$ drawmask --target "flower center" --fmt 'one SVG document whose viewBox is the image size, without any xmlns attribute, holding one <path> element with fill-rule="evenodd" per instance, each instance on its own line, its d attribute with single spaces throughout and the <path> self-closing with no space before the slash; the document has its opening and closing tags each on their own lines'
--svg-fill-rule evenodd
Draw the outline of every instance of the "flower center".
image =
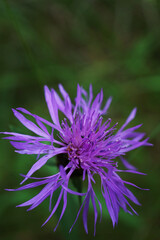
<svg viewBox="0 0 160 240">
<path fill-rule="evenodd" d="M 61 164 L 63 167 L 67 167 L 66 166 L 69 162 L 68 154 L 58 154 L 57 157 L 57 166 L 59 167 Z M 79 165 L 79 168 L 76 168 L 72 174 L 71 177 L 80 176 L 84 175 L 83 174 L 83 170 Z M 66 172 L 68 173 L 70 169 L 69 168 Z"/>
<path fill-rule="evenodd" d="M 73 162 L 73 164 L 77 167 L 75 168 L 80 168 L 81 166 L 81 164 L 82 160 L 80 155 L 79 150 L 76 146 L 75 148 L 72 143 L 67 147 L 68 153 L 68 159 Z"/>
</svg>

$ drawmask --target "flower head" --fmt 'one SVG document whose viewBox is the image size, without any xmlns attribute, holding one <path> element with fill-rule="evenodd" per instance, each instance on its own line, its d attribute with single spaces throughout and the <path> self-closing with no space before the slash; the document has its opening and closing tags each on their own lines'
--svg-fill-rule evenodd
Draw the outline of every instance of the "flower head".
<svg viewBox="0 0 160 240">
<path fill-rule="evenodd" d="M 95 217 L 94 224 L 94 233 L 95 233 L 98 214 L 96 201 L 102 214 L 101 202 L 97 199 L 94 189 L 96 183 L 94 175 L 98 175 L 101 181 L 101 191 L 114 226 L 118 221 L 118 216 L 120 208 L 131 214 L 136 212 L 128 202 L 127 198 L 136 204 L 140 204 L 136 198 L 127 187 L 126 185 L 130 185 L 139 188 L 132 183 L 122 180 L 118 174 L 120 172 L 129 172 L 139 174 L 144 174 L 137 171 L 135 167 L 130 164 L 124 159 L 124 155 L 128 152 L 141 146 L 149 145 L 148 138 L 144 139 L 144 134 L 136 131 L 141 125 L 126 129 L 129 122 L 134 119 L 136 112 L 136 108 L 132 111 L 123 126 L 117 131 L 117 124 L 111 126 L 111 118 L 104 121 L 102 116 L 106 114 L 111 102 L 111 96 L 102 110 L 101 107 L 103 96 L 103 90 L 93 100 L 92 85 L 90 85 L 89 94 L 81 87 L 77 85 L 77 94 L 74 105 L 62 85 L 58 85 L 63 99 L 60 97 L 54 89 L 50 89 L 45 85 L 45 98 L 52 121 L 52 123 L 22 108 L 13 109 L 13 113 L 22 124 L 37 136 L 21 134 L 12 132 L 5 132 L 2 134 L 10 135 L 4 138 L 11 140 L 11 144 L 16 148 L 16 152 L 23 154 L 37 154 L 37 159 L 27 174 L 23 175 L 24 179 L 21 184 L 28 179 L 34 180 L 33 182 L 22 186 L 15 190 L 22 190 L 43 185 L 42 189 L 36 196 L 19 206 L 29 206 L 30 211 L 42 203 L 48 197 L 50 197 L 50 215 L 43 225 L 50 219 L 57 209 L 62 199 L 63 205 L 62 210 L 56 229 L 64 213 L 67 206 L 67 194 L 79 195 L 83 197 L 83 201 L 78 212 L 74 224 L 83 208 L 83 222 L 85 230 L 88 234 L 87 221 L 87 217 L 90 201 L 92 203 Z M 57 164 L 59 171 L 54 175 L 41 178 L 36 178 L 32 177 L 33 173 L 40 169 L 50 158 L 57 156 Z M 74 191 L 69 187 L 69 183 L 73 176 L 81 177 L 82 181 L 87 181 L 87 191 L 82 193 Z M 53 208 L 52 203 L 53 194 L 57 189 L 61 189 L 56 203 Z M 128 170 L 118 170 L 118 164 L 119 159 Z M 26 118 L 23 114 L 32 116 L 36 124 Z M 64 117 L 62 121 L 59 120 L 59 111 L 63 113 Z"/>
</svg>

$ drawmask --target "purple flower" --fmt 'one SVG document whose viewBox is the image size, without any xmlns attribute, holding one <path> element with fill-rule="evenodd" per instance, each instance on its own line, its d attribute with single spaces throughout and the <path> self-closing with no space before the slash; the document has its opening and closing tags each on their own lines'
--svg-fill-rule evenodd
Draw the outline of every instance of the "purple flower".
<svg viewBox="0 0 160 240">
<path fill-rule="evenodd" d="M 74 225 L 81 211 L 83 211 L 83 222 L 86 233 L 88 233 L 87 222 L 87 218 L 90 200 L 92 204 L 94 212 L 94 235 L 96 230 L 96 225 L 98 214 L 97 206 L 99 207 L 102 216 L 102 209 L 101 204 L 97 198 L 94 190 L 95 180 L 95 175 L 99 176 L 101 183 L 101 192 L 103 196 L 114 227 L 118 222 L 118 216 L 120 208 L 131 214 L 133 213 L 137 214 L 128 201 L 127 198 L 139 206 L 140 204 L 136 198 L 127 187 L 128 184 L 138 188 L 135 184 L 122 180 L 118 174 L 120 172 L 127 172 L 139 174 L 144 174 L 139 172 L 130 164 L 124 158 L 126 153 L 141 146 L 149 145 L 148 138 L 144 139 L 144 134 L 136 131 L 141 125 L 126 129 L 129 122 L 134 119 L 136 112 L 136 108 L 132 111 L 123 126 L 117 131 L 116 128 L 117 124 L 111 126 L 111 118 L 103 122 L 103 117 L 107 112 L 111 102 L 111 96 L 102 110 L 101 107 L 103 96 L 103 90 L 93 100 L 92 85 L 90 85 L 89 94 L 81 87 L 77 85 L 77 94 L 74 106 L 68 94 L 64 89 L 62 85 L 58 85 L 63 99 L 60 97 L 54 89 L 49 90 L 45 85 L 45 98 L 52 121 L 52 123 L 22 108 L 13 109 L 14 114 L 22 124 L 37 136 L 21 134 L 12 132 L 2 132 L 10 136 L 4 138 L 11 140 L 11 144 L 16 148 L 16 152 L 23 154 L 37 154 L 37 160 L 26 175 L 23 175 L 24 179 L 21 184 L 30 179 L 34 181 L 15 190 L 9 189 L 7 190 L 14 191 L 37 187 L 43 185 L 42 189 L 36 196 L 19 206 L 30 206 L 28 210 L 32 210 L 42 203 L 46 198 L 50 197 L 50 215 L 43 225 L 50 219 L 57 209 L 61 201 L 64 202 L 59 220 L 55 229 L 56 229 L 64 213 L 67 206 L 67 194 L 80 195 L 83 200 L 74 223 L 71 228 L 70 231 Z M 57 156 L 57 164 L 59 171 L 54 175 L 42 178 L 30 177 L 54 156 Z M 82 193 L 74 191 L 70 188 L 69 183 L 76 176 L 87 182 L 87 191 Z M 60 189 L 60 193 L 54 207 L 52 202 L 53 194 L 57 189 Z M 119 159 L 123 163 L 127 170 L 118 170 L 118 164 Z M 63 113 L 64 119 L 60 122 L 58 115 L 59 111 Z M 33 117 L 36 124 L 26 118 L 23 114 Z"/>
</svg>

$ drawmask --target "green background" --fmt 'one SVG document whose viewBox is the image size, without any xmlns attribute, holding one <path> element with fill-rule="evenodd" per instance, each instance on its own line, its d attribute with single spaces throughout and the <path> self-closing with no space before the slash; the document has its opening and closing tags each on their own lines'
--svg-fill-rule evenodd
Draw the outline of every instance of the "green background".
<svg viewBox="0 0 160 240">
<path fill-rule="evenodd" d="M 71 196 L 68 202 L 68 209 L 58 229 L 54 234 L 53 229 L 56 224 L 58 213 L 45 227 L 41 228 L 42 224 L 48 216 L 48 205 L 47 201 L 31 212 L 26 212 L 26 208 L 16 208 L 15 206 L 35 195 L 40 189 L 27 190 L 20 192 L 5 192 L 4 188 L 17 188 L 21 180 L 20 173 L 26 173 L 34 162 L 35 156 L 18 155 L 8 141 L 0 139 L 0 238 L 4 240 L 21 240 L 80 239 L 102 239 L 158 240 L 160 235 L 159 227 L 160 217 L 160 197 L 159 190 L 160 180 L 159 176 L 160 164 L 159 158 L 160 132 L 160 116 L 159 111 L 160 107 L 160 1 L 151 0 L 40 0 L 0 0 L 0 131 L 12 131 L 25 132 L 25 130 L 14 117 L 11 108 L 22 107 L 45 118 L 50 119 L 44 99 L 43 88 L 45 84 L 58 90 L 58 83 L 62 83 L 74 101 L 76 94 L 77 82 L 87 90 L 92 82 L 95 95 L 103 87 L 105 101 L 109 96 L 113 96 L 113 101 L 108 116 L 112 118 L 114 124 L 118 121 L 120 126 L 133 108 L 137 105 L 138 109 L 136 118 L 130 126 L 143 123 L 141 130 L 145 132 L 155 146 L 151 147 L 143 147 L 128 154 L 128 160 L 141 171 L 147 173 L 147 176 L 139 176 L 126 174 L 120 175 L 125 179 L 129 180 L 142 187 L 151 189 L 148 191 L 143 191 L 130 188 L 142 204 L 141 207 L 134 206 L 140 216 L 134 216 L 121 212 L 118 225 L 114 230 L 103 201 L 103 215 L 102 222 L 97 224 L 96 238 L 93 237 L 93 213 L 91 208 L 89 215 L 89 232 L 87 236 L 83 228 L 81 215 L 73 231 L 68 235 L 68 231 L 73 221 L 78 208 L 76 199 Z M 44 166 L 35 176 L 44 176 L 54 173 L 55 169 L 50 166 Z M 100 196 L 99 189 L 100 185 L 97 185 L 97 195 Z"/>
</svg>

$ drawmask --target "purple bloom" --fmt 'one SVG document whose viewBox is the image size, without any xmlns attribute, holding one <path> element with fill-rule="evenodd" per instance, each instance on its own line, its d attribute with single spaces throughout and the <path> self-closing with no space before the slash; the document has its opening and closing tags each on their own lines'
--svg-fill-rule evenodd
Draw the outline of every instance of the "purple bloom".
<svg viewBox="0 0 160 240">
<path fill-rule="evenodd" d="M 141 146 L 149 145 L 148 138 L 144 139 L 144 134 L 136 131 L 141 125 L 138 125 L 131 128 L 125 129 L 129 122 L 134 119 L 136 112 L 136 108 L 132 111 L 123 126 L 117 131 L 116 128 L 117 124 L 111 127 L 111 118 L 103 123 L 103 117 L 107 112 L 111 102 L 111 96 L 102 110 L 101 107 L 103 96 L 103 90 L 93 99 L 92 87 L 90 84 L 89 94 L 81 87 L 77 85 L 77 95 L 75 101 L 75 105 L 73 105 L 68 94 L 64 89 L 62 85 L 58 85 L 63 99 L 60 97 L 54 89 L 49 90 L 45 85 L 45 98 L 52 121 L 52 123 L 22 108 L 13 109 L 13 113 L 24 126 L 38 136 L 35 136 L 9 132 L 2 133 L 10 136 L 4 138 L 11 140 L 11 144 L 16 148 L 16 152 L 23 154 L 37 154 L 37 160 L 26 175 L 23 175 L 24 179 L 21 184 L 29 178 L 34 181 L 15 190 L 22 190 L 43 185 L 43 188 L 36 196 L 19 206 L 30 206 L 28 210 L 32 210 L 42 203 L 46 198 L 50 197 L 50 215 L 43 225 L 50 219 L 57 209 L 62 200 L 63 204 L 62 210 L 56 229 L 64 213 L 67 206 L 67 194 L 80 195 L 83 200 L 73 226 L 83 208 L 83 222 L 86 233 L 88 233 L 87 222 L 87 218 L 90 200 L 92 204 L 94 212 L 94 235 L 96 230 L 96 225 L 98 214 L 97 205 L 102 215 L 102 209 L 101 204 L 97 198 L 94 189 L 95 181 L 94 176 L 98 175 L 101 181 L 101 191 L 113 224 L 113 226 L 118 223 L 118 216 L 120 208 L 131 214 L 133 213 L 137 214 L 128 201 L 127 198 L 139 206 L 140 204 L 136 198 L 127 187 L 128 184 L 138 188 L 135 184 L 122 180 L 117 173 L 122 172 L 127 172 L 139 174 L 144 174 L 137 171 L 136 168 L 129 163 L 124 159 L 124 155 L 128 152 Z M 57 165 L 60 171 L 54 175 L 42 178 L 37 178 L 31 177 L 33 173 L 40 169 L 50 158 L 57 156 Z M 87 182 L 87 191 L 83 193 L 74 191 L 69 187 L 69 183 L 72 178 L 76 176 Z M 61 190 L 56 203 L 53 207 L 52 201 L 53 193 L 59 188 Z M 119 159 L 128 170 L 118 170 L 118 164 Z M 64 120 L 60 122 L 58 114 L 60 110 L 64 116 Z M 32 116 L 36 124 L 26 118 L 23 114 Z M 13 191 L 11 188 L 7 190 Z"/>
</svg>

